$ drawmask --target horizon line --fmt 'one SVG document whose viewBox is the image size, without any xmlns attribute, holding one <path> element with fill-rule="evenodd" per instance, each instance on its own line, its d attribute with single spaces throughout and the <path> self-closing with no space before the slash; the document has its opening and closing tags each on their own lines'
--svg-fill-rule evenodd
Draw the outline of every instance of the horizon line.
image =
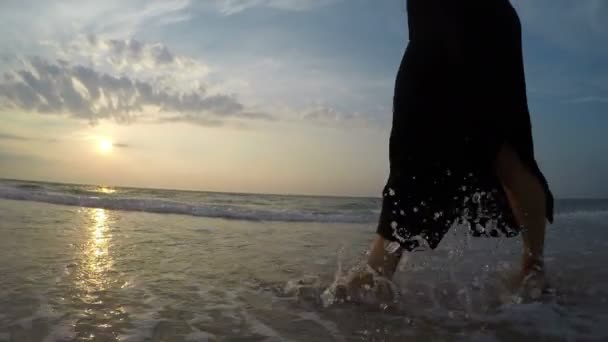
<svg viewBox="0 0 608 342">
<path fill-rule="evenodd" d="M 0 177 L 0 181 L 11 181 L 37 183 L 41 183 L 65 185 L 93 186 L 100 187 L 122 188 L 129 189 L 154 190 L 167 191 L 199 192 L 201 193 L 222 194 L 241 195 L 250 196 L 254 195 L 271 196 L 303 197 L 320 198 L 341 198 L 364 199 L 381 199 L 381 196 L 367 196 L 345 195 L 338 195 L 326 194 L 322 195 L 314 194 L 278 193 L 250 192 L 219 191 L 198 189 L 194 188 L 192 189 L 139 186 L 115 185 L 82 183 L 78 183 L 63 181 L 38 180 L 32 179 L 24 179 Z M 557 200 L 607 200 L 608 197 L 556 197 Z"/>
<path fill-rule="evenodd" d="M 51 184 L 72 185 L 106 187 L 132 189 L 151 190 L 172 191 L 195 192 L 218 194 L 247 195 L 248 196 L 254 195 L 273 196 L 304 197 L 348 198 L 361 199 L 380 199 L 381 196 L 374 197 L 374 196 L 339 195 L 326 194 L 322 195 L 318 194 L 277 193 L 251 192 L 220 191 L 207 190 L 192 188 L 193 189 L 177 188 L 171 188 L 147 186 L 134 186 L 120 185 L 98 184 L 76 183 L 65 181 L 36 180 L 32 179 L 24 179 L 0 177 L 0 181 L 15 181 L 20 182 L 43 183 Z"/>
</svg>

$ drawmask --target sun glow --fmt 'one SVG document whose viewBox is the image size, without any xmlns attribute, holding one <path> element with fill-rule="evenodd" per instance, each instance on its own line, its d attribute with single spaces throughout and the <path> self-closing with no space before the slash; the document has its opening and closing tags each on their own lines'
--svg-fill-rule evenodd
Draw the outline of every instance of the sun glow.
<svg viewBox="0 0 608 342">
<path fill-rule="evenodd" d="M 113 143 L 110 141 L 106 139 L 102 139 L 101 141 L 100 139 L 98 146 L 100 151 L 104 153 L 107 153 L 111 151 L 113 147 Z"/>
</svg>

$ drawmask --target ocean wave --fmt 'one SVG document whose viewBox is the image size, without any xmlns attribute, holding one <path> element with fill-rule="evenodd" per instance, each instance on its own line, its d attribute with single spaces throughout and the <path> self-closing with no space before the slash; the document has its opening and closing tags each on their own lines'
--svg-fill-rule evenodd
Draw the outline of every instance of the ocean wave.
<svg viewBox="0 0 608 342">
<path fill-rule="evenodd" d="M 134 211 L 164 214 L 173 214 L 217 218 L 254 221 L 310 222 L 363 223 L 373 222 L 376 218 L 375 212 L 366 211 L 354 212 L 328 211 L 274 210 L 254 209 L 241 206 L 229 205 L 193 204 L 160 199 L 142 198 L 131 198 L 108 196 L 96 196 L 42 191 L 38 189 L 25 189 L 0 186 L 0 198 L 18 200 L 40 202 L 54 204 L 128 211 Z"/>
<path fill-rule="evenodd" d="M 608 215 L 608 209 L 595 209 L 587 210 L 577 209 L 579 210 L 574 210 L 561 212 L 557 212 L 555 215 L 556 218 L 574 218 L 579 219 L 583 217 L 592 218 L 603 218 Z"/>
<path fill-rule="evenodd" d="M 35 191 L 44 190 L 44 187 L 40 185 L 28 184 L 19 184 L 15 186 L 20 189 L 29 190 Z"/>
<path fill-rule="evenodd" d="M 246 195 L 227 195 L 235 198 L 216 197 L 209 203 L 192 202 L 179 196 L 173 191 L 163 191 L 162 196 L 156 191 L 143 190 L 139 191 L 130 191 L 109 189 L 95 191 L 88 188 L 57 188 L 26 184 L 12 184 L 8 185 L 0 185 L 0 198 L 15 200 L 32 201 L 63 205 L 165 214 L 171 214 L 254 221 L 364 223 L 373 224 L 378 218 L 381 203 L 373 199 L 347 199 L 341 200 L 316 198 L 311 200 L 296 197 L 277 199 L 273 197 L 269 199 L 267 195 L 260 195 L 263 199 Z M 555 215 L 557 219 L 597 219 L 604 220 L 608 214 L 608 200 L 590 201 L 583 206 L 574 202 L 567 205 L 569 200 L 564 200 Z"/>
</svg>

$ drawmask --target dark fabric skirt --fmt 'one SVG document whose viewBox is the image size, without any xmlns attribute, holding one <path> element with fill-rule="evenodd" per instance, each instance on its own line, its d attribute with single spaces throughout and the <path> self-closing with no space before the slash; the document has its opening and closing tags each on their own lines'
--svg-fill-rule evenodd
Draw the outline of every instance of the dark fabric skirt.
<svg viewBox="0 0 608 342">
<path fill-rule="evenodd" d="M 410 42 L 404 56 L 396 79 L 393 112 L 393 122 L 389 145 L 390 175 L 383 192 L 383 203 L 377 232 L 388 240 L 400 242 L 403 248 L 410 251 L 426 244 L 435 249 L 447 231 L 455 224 L 466 224 L 474 236 L 516 236 L 520 231 L 497 176 L 494 164 L 501 147 L 507 145 L 514 150 L 522 161 L 539 180 L 546 192 L 547 220 L 553 221 L 553 198 L 546 180 L 535 161 L 530 119 L 527 103 L 521 42 L 521 26 L 514 10 L 506 1 L 500 1 L 502 7 L 494 7 L 486 13 L 475 13 L 473 18 L 464 18 L 461 33 L 467 36 L 425 39 L 425 34 L 415 34 L 416 27 L 410 26 Z"/>
</svg>

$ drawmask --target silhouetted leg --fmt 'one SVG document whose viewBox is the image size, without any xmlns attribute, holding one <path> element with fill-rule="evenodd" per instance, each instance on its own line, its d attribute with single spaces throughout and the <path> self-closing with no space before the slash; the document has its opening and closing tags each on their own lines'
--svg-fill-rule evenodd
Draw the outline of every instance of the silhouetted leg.
<svg viewBox="0 0 608 342">
<path fill-rule="evenodd" d="M 401 259 L 402 251 L 401 247 L 394 249 L 387 248 L 390 242 L 385 239 L 378 234 L 372 243 L 369 256 L 364 266 L 353 270 L 343 278 L 338 281 L 336 285 L 336 300 L 360 301 L 364 297 L 366 291 L 372 291 L 373 296 L 378 300 L 390 302 L 395 298 L 395 294 L 386 282 L 379 282 L 380 278 L 391 279 Z"/>
<path fill-rule="evenodd" d="M 378 235 L 377 235 L 371 246 L 370 253 L 368 259 L 368 265 L 376 272 L 380 275 L 386 278 L 391 279 L 401 259 L 402 254 L 402 250 L 400 247 L 393 251 L 387 250 L 387 245 L 391 242 Z"/>
<path fill-rule="evenodd" d="M 546 221 L 546 194 L 538 178 L 523 163 L 515 151 L 510 146 L 506 145 L 501 148 L 498 156 L 496 165 L 497 169 L 497 174 L 503 186 L 517 223 L 523 228 L 522 233 L 524 245 L 522 264 L 521 281 L 531 275 L 538 274 L 542 275 L 544 268 L 543 255 Z"/>
</svg>

